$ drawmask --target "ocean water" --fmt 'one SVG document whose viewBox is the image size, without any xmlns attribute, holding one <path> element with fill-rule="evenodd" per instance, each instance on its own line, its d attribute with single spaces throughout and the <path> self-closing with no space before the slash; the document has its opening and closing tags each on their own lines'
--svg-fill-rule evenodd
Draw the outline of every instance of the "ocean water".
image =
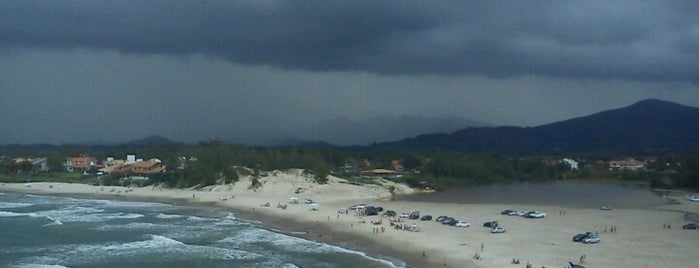
<svg viewBox="0 0 699 268">
<path fill-rule="evenodd" d="M 281 234 L 270 230 L 260 223 L 241 221 L 234 214 L 221 208 L 177 206 L 158 203 L 84 199 L 0 193 L 0 267 L 266 267 L 400 267 L 404 265 L 370 257 L 361 252 Z"/>
</svg>

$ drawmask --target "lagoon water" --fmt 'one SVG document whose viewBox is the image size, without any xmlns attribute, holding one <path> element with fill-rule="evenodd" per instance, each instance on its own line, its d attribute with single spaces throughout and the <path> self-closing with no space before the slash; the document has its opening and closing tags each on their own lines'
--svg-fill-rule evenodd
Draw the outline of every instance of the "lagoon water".
<svg viewBox="0 0 699 268">
<path fill-rule="evenodd" d="M 534 205 L 549 205 L 580 208 L 599 208 L 603 203 L 616 208 L 647 208 L 667 204 L 668 200 L 651 191 L 646 187 L 624 185 L 581 183 L 558 181 L 553 182 L 533 183 L 518 183 L 491 185 L 462 188 L 454 188 L 439 192 L 427 194 L 412 195 L 399 197 L 399 200 L 427 202 L 459 203 L 464 204 L 511 204 Z"/>
<path fill-rule="evenodd" d="M 220 208 L 176 206 L 158 203 L 102 200 L 11 194 L 0 194 L 0 267 L 228 267 L 393 267 L 398 266 L 387 261 L 369 257 L 361 252 L 293 237 L 271 231 L 259 223 L 240 221 L 231 212 Z"/>
</svg>

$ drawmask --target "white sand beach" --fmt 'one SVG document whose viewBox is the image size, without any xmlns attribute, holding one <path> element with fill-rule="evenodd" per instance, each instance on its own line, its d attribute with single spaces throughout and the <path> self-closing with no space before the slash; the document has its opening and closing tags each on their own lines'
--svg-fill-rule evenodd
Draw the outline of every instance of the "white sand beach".
<svg viewBox="0 0 699 268">
<path fill-rule="evenodd" d="M 406 261 L 410 267 L 525 267 L 528 262 L 534 267 L 566 267 L 569 261 L 579 262 L 581 256 L 586 255 L 584 266 L 589 267 L 698 267 L 699 230 L 682 230 L 685 212 L 699 213 L 699 203 L 683 200 L 681 193 L 667 197 L 675 199 L 680 203 L 649 209 L 615 209 L 608 211 L 596 209 L 567 208 L 554 205 L 542 206 L 478 204 L 455 204 L 397 201 L 392 201 L 388 186 L 393 186 L 393 194 L 412 194 L 413 190 L 403 185 L 387 182 L 383 185 L 352 185 L 333 177 L 327 185 L 317 185 L 299 170 L 269 172 L 269 176 L 261 178 L 262 188 L 250 189 L 250 178 L 243 178 L 233 185 L 212 186 L 201 189 L 164 189 L 157 187 L 132 188 L 61 183 L 42 183 L 0 184 L 0 191 L 27 193 L 143 199 L 157 199 L 163 202 L 187 202 L 204 203 L 231 208 L 246 218 L 260 220 L 281 231 L 312 239 L 335 244 L 348 241 L 375 255 L 393 255 Z M 418 225 L 421 231 L 413 232 L 392 228 L 389 218 L 379 216 L 363 217 L 355 216 L 353 210 L 345 214 L 337 211 L 359 203 L 367 203 L 400 213 L 416 210 L 433 216 L 448 215 L 471 223 L 471 227 L 458 227 L 446 226 L 434 221 L 406 220 L 395 224 Z M 538 210 L 548 213 L 544 219 L 527 219 L 522 217 L 499 215 L 503 209 Z M 598 233 L 602 240 L 599 244 L 572 243 L 571 236 L 587 231 Z M 507 233 L 493 234 L 481 224 L 488 220 L 497 220 Z M 304 203 L 306 198 L 317 202 L 317 210 Z M 292 197 L 299 198 L 299 204 L 289 204 Z M 514 257 L 520 260 L 520 265 L 510 263 Z M 616 226 L 616 232 L 611 232 L 611 226 Z M 277 205 L 287 205 L 284 210 Z M 476 252 L 481 258 L 474 259 Z"/>
</svg>

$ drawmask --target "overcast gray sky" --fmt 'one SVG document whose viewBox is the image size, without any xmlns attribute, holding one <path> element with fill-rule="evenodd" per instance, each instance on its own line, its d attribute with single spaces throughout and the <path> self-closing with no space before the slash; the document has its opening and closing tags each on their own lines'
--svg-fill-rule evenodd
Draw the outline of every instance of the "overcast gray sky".
<svg viewBox="0 0 699 268">
<path fill-rule="evenodd" d="M 381 116 L 412 114 L 431 116 L 452 115 L 496 125 L 534 126 L 624 106 L 646 98 L 656 98 L 699 107 L 699 2 L 695 1 L 363 1 L 46 1 L 0 1 L 0 143 L 46 143 L 93 141 L 123 141 L 155 134 L 181 141 L 195 141 L 214 138 L 252 142 L 263 137 L 294 130 L 306 124 L 341 117 L 358 120 Z"/>
</svg>

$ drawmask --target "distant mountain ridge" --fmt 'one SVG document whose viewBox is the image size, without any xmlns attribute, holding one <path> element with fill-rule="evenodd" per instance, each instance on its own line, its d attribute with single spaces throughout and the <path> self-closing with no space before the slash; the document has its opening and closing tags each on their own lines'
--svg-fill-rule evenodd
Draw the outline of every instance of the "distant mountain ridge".
<svg viewBox="0 0 699 268">
<path fill-rule="evenodd" d="M 609 110 L 586 116 L 534 127 L 472 127 L 463 129 L 450 134 L 427 134 L 394 142 L 382 143 L 374 146 L 407 149 L 463 151 L 547 152 L 657 152 L 694 151 L 699 150 L 699 108 L 686 106 L 671 102 L 654 99 L 647 99 L 623 108 Z"/>
<path fill-rule="evenodd" d="M 173 141 L 164 137 L 157 135 L 152 135 L 139 139 L 131 140 L 124 143 L 122 144 L 127 145 L 136 145 L 143 146 L 153 144 L 161 145 L 164 144 L 170 144 L 177 143 Z"/>
<path fill-rule="evenodd" d="M 336 145 L 367 145 L 380 142 L 395 141 L 425 133 L 446 132 L 452 132 L 467 127 L 484 126 L 488 126 L 488 124 L 455 116 L 427 116 L 403 114 L 398 116 L 390 116 L 376 117 L 358 121 L 340 117 L 317 123 L 305 126 L 295 132 L 296 136 L 303 140 L 317 141 L 321 141 Z"/>
</svg>

